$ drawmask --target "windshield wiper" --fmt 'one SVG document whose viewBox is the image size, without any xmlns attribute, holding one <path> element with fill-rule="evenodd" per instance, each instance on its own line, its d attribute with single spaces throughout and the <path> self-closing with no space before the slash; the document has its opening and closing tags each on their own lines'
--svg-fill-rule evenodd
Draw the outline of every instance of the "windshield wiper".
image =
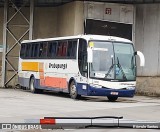
<svg viewBox="0 0 160 132">
<path fill-rule="evenodd" d="M 127 80 L 127 78 L 125 74 L 121 65 L 119 62 L 119 58 L 117 56 L 117 66 L 120 68 L 123 75 L 123 79 Z"/>
<path fill-rule="evenodd" d="M 107 73 L 105 76 L 107 79 L 108 74 L 109 75 L 115 64 L 113 62 L 113 57 L 112 59 L 112 64 Z"/>
</svg>

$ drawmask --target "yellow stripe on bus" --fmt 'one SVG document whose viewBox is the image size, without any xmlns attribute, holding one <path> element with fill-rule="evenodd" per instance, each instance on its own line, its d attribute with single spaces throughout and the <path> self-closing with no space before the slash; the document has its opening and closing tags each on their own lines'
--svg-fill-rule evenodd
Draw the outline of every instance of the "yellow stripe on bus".
<svg viewBox="0 0 160 132">
<path fill-rule="evenodd" d="M 39 70 L 39 63 L 37 62 L 22 62 L 22 71 L 33 71 L 38 72 Z"/>
</svg>

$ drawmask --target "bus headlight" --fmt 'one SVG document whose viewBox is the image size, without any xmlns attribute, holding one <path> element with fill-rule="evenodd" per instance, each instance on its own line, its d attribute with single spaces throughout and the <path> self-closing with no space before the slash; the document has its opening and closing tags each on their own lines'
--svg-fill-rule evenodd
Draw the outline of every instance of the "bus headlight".
<svg viewBox="0 0 160 132">
<path fill-rule="evenodd" d="M 98 88 L 102 88 L 102 86 L 94 84 L 90 84 L 91 87 Z"/>
<path fill-rule="evenodd" d="M 129 90 L 134 90 L 136 88 L 132 86 L 125 88 Z"/>
</svg>

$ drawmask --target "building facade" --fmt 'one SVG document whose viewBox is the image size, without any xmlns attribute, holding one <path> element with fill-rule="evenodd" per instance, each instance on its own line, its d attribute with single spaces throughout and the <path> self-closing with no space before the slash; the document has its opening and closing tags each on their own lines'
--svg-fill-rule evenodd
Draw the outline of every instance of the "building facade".
<svg viewBox="0 0 160 132">
<path fill-rule="evenodd" d="M 127 38 L 133 41 L 135 45 L 136 50 L 143 51 L 146 61 L 145 67 L 138 67 L 137 88 L 137 92 L 145 94 L 154 95 L 160 95 L 160 63 L 159 59 L 160 55 L 160 12 L 160 4 L 121 4 L 98 2 L 91 2 L 75 1 L 60 6 L 52 7 L 35 7 L 34 10 L 33 33 L 33 39 L 54 37 L 75 35 L 82 34 L 93 34 L 112 35 Z M 0 9 L 0 44 L 3 44 L 3 27 L 4 13 L 4 9 L 2 6 Z M 18 58 L 20 46 L 18 45 L 8 54 L 11 56 L 17 56 Z M 12 23 L 15 24 L 18 22 L 24 24 L 25 24 L 20 15 L 13 19 Z M 12 44 L 15 40 L 10 36 L 7 41 L 8 45 L 7 49 L 8 48 L 12 47 Z M 15 33 L 18 38 L 23 30 L 22 28 L 20 32 L 20 30 L 15 28 L 11 29 Z M 10 81 L 9 85 L 14 86 L 17 84 L 17 76 Z M 13 72 L 11 68 L 7 66 L 7 77 L 12 76 Z M 27 16 L 29 16 L 29 8 L 25 7 L 22 11 Z M 18 67 L 18 59 L 13 61 L 14 67 Z M 137 62 L 139 65 L 139 60 L 137 57 Z M 22 39 L 27 39 L 27 36 Z M 10 12 L 14 13 L 14 10 Z"/>
</svg>

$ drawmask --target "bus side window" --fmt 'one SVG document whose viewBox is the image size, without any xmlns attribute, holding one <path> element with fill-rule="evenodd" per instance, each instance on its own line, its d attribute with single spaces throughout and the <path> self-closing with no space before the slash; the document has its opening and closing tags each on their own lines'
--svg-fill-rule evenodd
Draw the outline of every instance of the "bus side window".
<svg viewBox="0 0 160 132">
<path fill-rule="evenodd" d="M 43 42 L 43 48 L 42 52 L 41 57 L 45 58 L 47 55 L 48 43 L 49 42 Z"/>
<path fill-rule="evenodd" d="M 35 46 L 34 50 L 34 54 L 33 57 L 37 57 L 38 56 L 39 48 L 39 44 L 36 43 Z"/>
<path fill-rule="evenodd" d="M 26 44 L 21 44 L 21 48 L 20 55 L 21 58 L 25 58 L 26 48 Z"/>
<path fill-rule="evenodd" d="M 26 56 L 24 57 L 29 58 L 31 57 L 31 44 L 26 44 Z"/>
<path fill-rule="evenodd" d="M 87 44 L 86 40 L 82 39 L 80 39 L 79 42 L 78 57 L 78 62 L 79 68 L 81 75 L 85 76 L 86 78 L 87 76 Z"/>
<path fill-rule="evenodd" d="M 57 41 L 52 41 L 54 42 L 49 42 L 48 45 L 48 57 L 50 58 L 54 58 L 57 52 Z"/>
<path fill-rule="evenodd" d="M 69 40 L 68 43 L 67 56 L 68 58 L 75 59 L 76 57 L 77 45 L 77 41 L 75 40 Z"/>
<path fill-rule="evenodd" d="M 58 57 L 61 56 L 62 52 L 62 43 L 60 42 L 58 42 L 58 48 L 57 51 L 58 49 L 57 54 Z"/>
<path fill-rule="evenodd" d="M 36 44 L 32 43 L 31 46 L 31 57 L 35 56 L 34 55 L 34 50 L 35 46 L 34 45 Z"/>
<path fill-rule="evenodd" d="M 67 50 L 67 46 L 68 42 L 63 40 L 58 42 L 58 47 L 57 56 L 59 57 L 66 58 Z"/>
<path fill-rule="evenodd" d="M 48 42 L 43 42 L 41 43 L 40 43 L 39 56 L 41 58 L 45 58 L 47 55 Z"/>
<path fill-rule="evenodd" d="M 39 48 L 37 47 L 40 46 L 36 43 L 32 43 L 31 58 L 32 57 L 34 57 L 32 58 L 37 57 Z"/>
<path fill-rule="evenodd" d="M 67 50 L 68 44 L 66 40 L 64 43 L 63 41 L 62 48 L 62 56 L 65 58 L 67 54 Z"/>
<path fill-rule="evenodd" d="M 41 42 L 39 48 L 39 53 L 38 57 L 41 57 L 42 56 L 43 44 Z"/>
</svg>

